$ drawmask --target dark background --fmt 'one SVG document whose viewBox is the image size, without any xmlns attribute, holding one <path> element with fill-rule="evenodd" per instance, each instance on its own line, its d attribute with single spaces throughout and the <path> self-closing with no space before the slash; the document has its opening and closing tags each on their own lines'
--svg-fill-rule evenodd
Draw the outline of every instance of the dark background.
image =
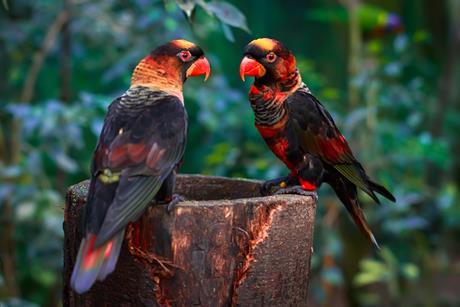
<svg viewBox="0 0 460 307">
<path fill-rule="evenodd" d="M 249 82 L 241 83 L 238 72 L 242 49 L 251 39 L 266 36 L 279 39 L 295 52 L 304 81 L 328 109 L 371 176 L 388 187 L 397 196 L 397 205 L 384 201 L 379 207 L 363 194 L 362 202 L 371 225 L 382 247 L 380 252 L 374 251 L 350 220 L 337 199 L 325 185 L 320 190 L 310 297 L 312 305 L 339 306 L 460 306 L 458 290 L 460 279 L 460 215 L 459 196 L 460 174 L 460 109 L 460 1 L 396 0 L 320 0 L 302 1 L 230 0 L 197 5 L 188 18 L 186 12 L 198 1 L 112 0 L 99 1 L 77 0 L 52 1 L 0 0 L 0 304 L 54 306 L 61 304 L 61 294 L 63 198 L 67 187 L 88 177 L 89 163 L 108 103 L 128 88 L 131 73 L 137 62 L 152 49 L 168 40 L 181 37 L 194 41 L 204 49 L 212 65 L 212 76 L 206 84 L 194 78 L 185 85 L 186 106 L 190 119 L 189 141 L 182 172 L 266 179 L 285 174 L 287 170 L 269 151 L 253 126 L 253 115 L 246 98 Z"/>
</svg>

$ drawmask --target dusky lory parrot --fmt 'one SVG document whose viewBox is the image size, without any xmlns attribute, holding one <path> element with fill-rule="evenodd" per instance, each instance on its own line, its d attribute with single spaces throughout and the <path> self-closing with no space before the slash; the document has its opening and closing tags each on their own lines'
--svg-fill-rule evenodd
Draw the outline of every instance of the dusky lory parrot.
<svg viewBox="0 0 460 307">
<path fill-rule="evenodd" d="M 181 199 L 174 192 L 176 171 L 183 157 L 187 138 L 187 129 L 188 121 L 182 91 L 183 85 L 188 77 L 205 75 L 205 81 L 210 73 L 210 66 L 202 50 L 193 43 L 181 39 L 172 41 L 157 48 L 139 62 L 133 72 L 129 89 L 110 104 L 92 161 L 90 185 L 83 220 L 83 236 L 71 278 L 71 286 L 78 294 L 88 290 L 96 280 L 102 280 L 115 269 L 125 232 L 128 223 L 136 221 L 153 201 L 169 203 L 169 210 Z"/>
<path fill-rule="evenodd" d="M 266 38 L 253 40 L 244 48 L 244 56 L 240 65 L 240 75 L 243 80 L 247 75 L 255 78 L 249 93 L 249 101 L 255 115 L 255 125 L 270 149 L 291 171 L 289 176 L 267 181 L 263 184 L 262 193 L 267 194 L 275 187 L 281 188 L 275 193 L 295 193 L 316 196 L 316 190 L 324 181 L 331 186 L 350 214 L 357 225 L 374 245 L 379 246 L 366 220 L 358 200 L 358 187 L 378 203 L 380 202 L 375 193 L 379 194 L 394 202 L 395 198 L 386 188 L 371 180 L 360 163 L 355 157 L 347 142 L 338 129 L 330 114 L 302 81 L 301 75 L 296 67 L 296 59 L 292 52 L 277 40 Z"/>
</svg>

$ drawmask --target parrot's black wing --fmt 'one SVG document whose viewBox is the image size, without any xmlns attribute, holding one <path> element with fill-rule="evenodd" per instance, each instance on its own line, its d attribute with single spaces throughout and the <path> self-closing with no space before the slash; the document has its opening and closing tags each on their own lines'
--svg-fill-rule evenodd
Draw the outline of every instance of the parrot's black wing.
<svg viewBox="0 0 460 307">
<path fill-rule="evenodd" d="M 293 122 L 300 145 L 304 151 L 316 155 L 325 163 L 332 167 L 351 182 L 372 197 L 375 201 L 380 203 L 374 191 L 379 193 L 390 200 L 395 201 L 394 196 L 383 187 L 370 180 L 361 164 L 357 160 L 354 156 L 347 142 L 338 129 L 330 114 L 318 100 L 305 88 L 300 88 L 287 99 L 287 103 L 289 115 Z"/>
<path fill-rule="evenodd" d="M 161 92 L 146 91 L 120 97 L 111 104 L 95 153 L 92 166 L 92 177 L 86 210 L 85 219 L 86 232 L 90 232 L 97 235 L 95 246 L 101 245 L 122 229 L 129 223 L 138 219 L 160 188 L 164 180 L 182 159 L 186 143 L 187 117 L 183 104 L 177 97 Z"/>
</svg>

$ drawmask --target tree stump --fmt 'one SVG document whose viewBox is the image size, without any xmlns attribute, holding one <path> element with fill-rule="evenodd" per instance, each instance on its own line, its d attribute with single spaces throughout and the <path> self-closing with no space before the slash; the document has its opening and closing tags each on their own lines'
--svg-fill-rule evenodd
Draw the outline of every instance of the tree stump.
<svg viewBox="0 0 460 307">
<path fill-rule="evenodd" d="M 316 202 L 311 197 L 291 195 L 260 197 L 259 191 L 261 182 L 257 181 L 195 175 L 178 176 L 176 192 L 186 197 L 188 201 L 179 203 L 172 213 L 168 214 L 164 205 L 151 206 L 137 222 L 128 226 L 125 239 L 115 271 L 102 282 L 96 282 L 87 294 L 79 295 L 70 289 L 70 278 L 82 235 L 80 218 L 86 199 L 88 180 L 73 186 L 68 191 L 65 209 L 64 230 L 65 236 L 64 259 L 64 287 L 63 300 L 64 306 L 221 306 L 306 306 Z M 163 260 L 163 265 L 154 259 Z"/>
</svg>

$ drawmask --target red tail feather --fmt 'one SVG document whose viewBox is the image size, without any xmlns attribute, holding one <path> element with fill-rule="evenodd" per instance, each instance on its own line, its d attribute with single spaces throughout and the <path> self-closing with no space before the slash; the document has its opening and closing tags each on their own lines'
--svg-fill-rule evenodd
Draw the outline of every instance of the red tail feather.
<svg viewBox="0 0 460 307">
<path fill-rule="evenodd" d="M 116 264 L 124 237 L 124 231 L 122 231 L 101 246 L 95 248 L 96 235 L 92 234 L 88 234 L 81 242 L 75 265 L 73 271 L 71 279 L 71 287 L 78 293 L 82 293 L 89 290 L 96 280 L 102 280 L 115 269 Z"/>
</svg>

